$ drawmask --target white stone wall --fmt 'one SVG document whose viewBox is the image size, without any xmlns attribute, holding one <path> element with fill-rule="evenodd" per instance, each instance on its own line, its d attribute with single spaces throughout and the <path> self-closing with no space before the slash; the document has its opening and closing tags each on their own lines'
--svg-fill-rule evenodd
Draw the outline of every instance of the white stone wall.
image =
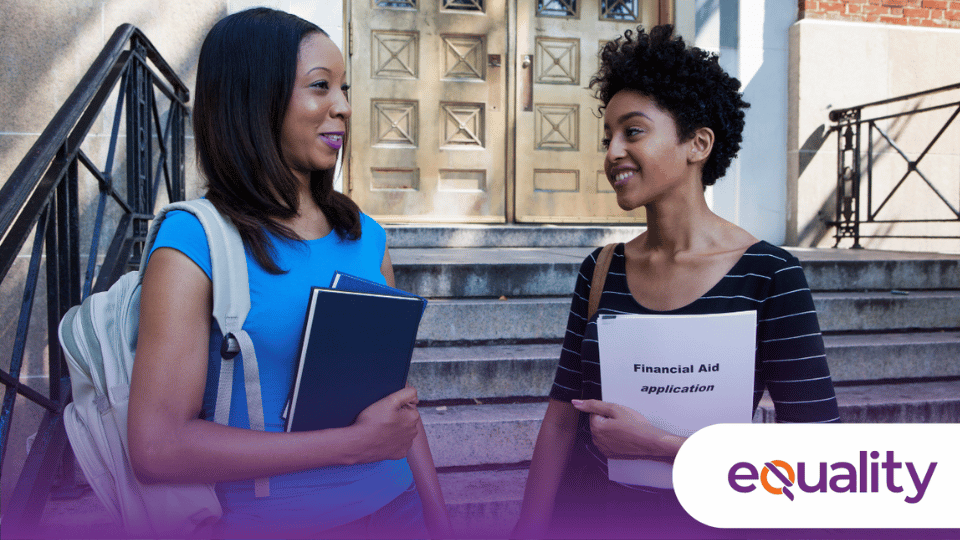
<svg viewBox="0 0 960 540">
<path fill-rule="evenodd" d="M 827 137 L 829 111 L 877 101 L 960 82 L 960 73 L 945 66 L 954 66 L 960 54 L 960 30 L 931 29 L 867 23 L 804 19 L 790 27 L 790 100 L 788 138 L 788 243 L 795 245 L 833 246 L 833 230 L 822 226 L 823 219 L 833 219 L 835 204 L 837 148 L 836 134 Z M 907 224 L 863 226 L 862 234 L 925 235 L 954 235 L 945 240 L 901 239 L 862 239 L 861 244 L 867 248 L 960 253 L 960 224 L 926 225 Z M 960 204 L 960 121 L 955 121 L 918 166 L 955 208 Z M 948 217 L 952 214 L 916 174 L 911 174 L 877 219 Z M 879 123 L 894 137 L 894 143 L 912 159 L 916 159 L 953 111 L 947 110 Z M 875 137 L 875 209 L 906 170 L 905 161 L 883 140 Z M 866 119 L 960 99 L 960 90 L 863 111 Z M 865 200 L 861 208 L 862 216 L 866 208 Z"/>
<path fill-rule="evenodd" d="M 118 25 L 129 22 L 141 29 L 192 91 L 194 84 L 197 55 L 204 35 L 215 22 L 229 13 L 261 5 L 291 12 L 322 26 L 339 45 L 343 43 L 343 3 L 296 0 L 251 1 L 243 0 L 159 0 L 152 2 L 137 0 L 4 0 L 0 28 L 0 122 L 0 183 L 4 183 L 41 132 L 75 87 Z M 90 133 L 88 149 L 94 159 L 105 156 L 100 150 L 110 131 L 112 112 Z M 187 168 L 188 196 L 194 196 L 199 190 L 196 171 L 191 160 Z M 192 138 L 188 130 L 188 156 L 192 157 Z"/>
<path fill-rule="evenodd" d="M 688 43 L 720 55 L 720 63 L 726 71 L 741 81 L 744 98 L 751 106 L 747 111 L 742 149 L 724 177 L 708 190 L 707 197 L 714 211 L 757 236 L 775 244 L 783 244 L 786 236 L 787 189 L 786 178 L 787 148 L 786 139 L 787 117 L 788 28 L 797 20 L 797 3 L 792 0 L 698 0 L 694 2 L 677 2 L 677 29 Z"/>
</svg>

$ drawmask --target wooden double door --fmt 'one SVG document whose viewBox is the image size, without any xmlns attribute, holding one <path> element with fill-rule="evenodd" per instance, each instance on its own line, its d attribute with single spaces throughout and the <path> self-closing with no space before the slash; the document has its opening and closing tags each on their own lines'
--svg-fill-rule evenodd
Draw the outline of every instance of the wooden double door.
<svg viewBox="0 0 960 540">
<path fill-rule="evenodd" d="M 347 152 L 345 186 L 364 211 L 384 223 L 447 222 L 517 222 L 546 223 L 643 221 L 643 214 L 622 212 L 603 173 L 602 124 L 589 82 L 597 67 L 597 52 L 603 43 L 640 24 L 649 27 L 671 17 L 665 0 L 350 0 L 348 27 L 348 60 L 353 114 Z"/>
</svg>

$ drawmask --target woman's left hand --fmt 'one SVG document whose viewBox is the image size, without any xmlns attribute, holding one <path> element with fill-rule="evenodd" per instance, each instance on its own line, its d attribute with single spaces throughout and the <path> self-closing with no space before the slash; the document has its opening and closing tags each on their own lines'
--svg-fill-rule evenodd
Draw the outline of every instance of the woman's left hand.
<svg viewBox="0 0 960 540">
<path fill-rule="evenodd" d="M 670 433 L 653 425 L 640 413 L 630 408 L 620 405 L 597 400 L 573 400 L 572 404 L 580 411 L 590 414 L 590 425 L 593 442 L 606 457 L 619 459 L 664 458 L 671 460 L 675 457 L 685 438 Z"/>
</svg>

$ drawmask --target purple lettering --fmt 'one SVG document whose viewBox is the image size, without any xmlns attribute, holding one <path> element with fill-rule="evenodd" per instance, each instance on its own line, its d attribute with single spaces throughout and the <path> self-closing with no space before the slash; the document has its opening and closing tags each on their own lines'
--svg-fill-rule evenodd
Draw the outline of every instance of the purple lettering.
<svg viewBox="0 0 960 540">
<path fill-rule="evenodd" d="M 906 465 L 908 471 L 914 483 L 914 485 L 917 491 L 916 495 L 912 497 L 909 496 L 905 498 L 905 502 L 912 504 L 919 502 L 923 497 L 931 479 L 935 468 L 936 468 L 937 462 L 933 462 L 930 464 L 923 480 L 921 481 L 912 462 L 907 462 Z"/>
<path fill-rule="evenodd" d="M 902 463 L 893 461 L 894 451 L 886 451 L 886 461 L 881 463 L 881 467 L 886 470 L 886 479 L 887 489 L 892 492 L 898 493 L 903 491 L 903 488 L 894 484 L 894 469 L 899 469 L 902 465 Z"/>
<path fill-rule="evenodd" d="M 740 493 L 748 493 L 757 488 L 753 483 L 744 486 L 737 481 L 742 480 L 749 480 L 754 481 L 759 478 L 759 474 L 757 470 L 752 464 L 745 462 L 739 462 L 732 466 L 728 474 L 728 481 L 731 488 Z M 742 469 L 746 469 L 747 473 L 737 473 Z"/>
<path fill-rule="evenodd" d="M 831 490 L 838 493 L 849 492 L 857 492 L 857 472 L 855 466 L 847 462 L 839 462 L 831 465 L 831 470 L 845 469 L 848 474 L 838 474 L 833 476 L 830 481 Z M 840 481 L 846 481 L 846 486 L 841 486 Z"/>
<path fill-rule="evenodd" d="M 860 461 L 859 466 L 860 464 L 860 492 L 867 492 L 868 486 L 868 480 L 867 476 L 868 472 L 867 459 L 867 451 L 860 451 L 859 453 Z"/>
<path fill-rule="evenodd" d="M 797 485 L 801 491 L 809 493 L 818 491 L 821 492 L 826 492 L 828 479 L 827 474 L 827 465 L 824 461 L 819 463 L 819 479 L 816 484 L 808 484 L 806 480 L 806 462 L 799 462 L 797 466 Z"/>
</svg>

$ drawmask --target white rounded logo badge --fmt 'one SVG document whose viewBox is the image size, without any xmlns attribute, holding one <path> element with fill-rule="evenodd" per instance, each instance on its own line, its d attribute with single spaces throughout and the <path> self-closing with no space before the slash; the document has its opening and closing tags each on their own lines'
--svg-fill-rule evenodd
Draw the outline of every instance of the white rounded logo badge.
<svg viewBox="0 0 960 540">
<path fill-rule="evenodd" d="M 719 424 L 699 430 L 684 443 L 674 463 L 673 481 L 678 499 L 690 516 L 709 526 L 723 528 L 960 528 L 960 424 Z"/>
</svg>

